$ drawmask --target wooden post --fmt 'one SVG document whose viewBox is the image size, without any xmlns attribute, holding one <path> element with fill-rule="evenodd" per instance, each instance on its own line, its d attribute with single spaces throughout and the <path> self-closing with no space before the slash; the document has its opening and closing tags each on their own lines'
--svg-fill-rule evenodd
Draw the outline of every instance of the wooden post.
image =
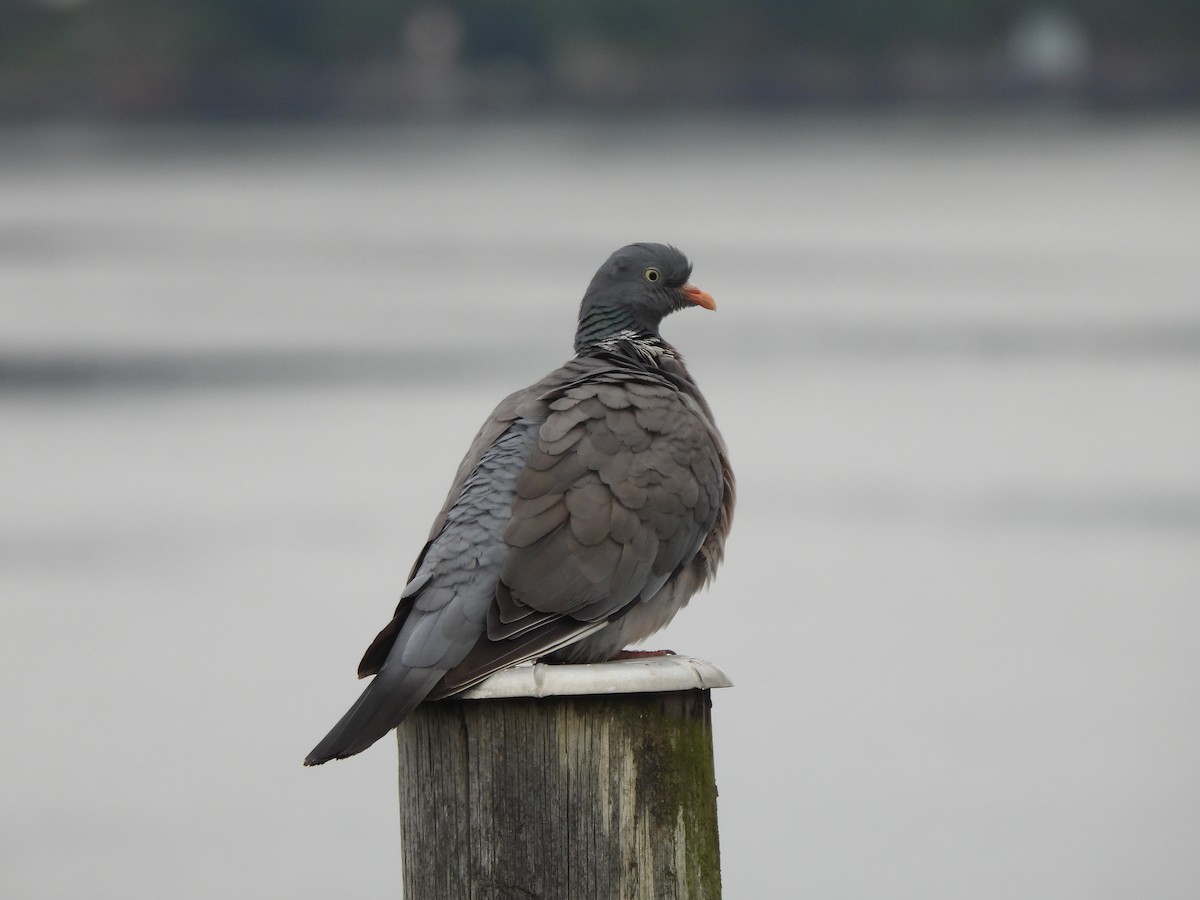
<svg viewBox="0 0 1200 900">
<path fill-rule="evenodd" d="M 707 662 L 670 655 L 575 666 L 532 665 L 503 671 L 462 696 L 422 705 L 398 728 L 401 834 L 405 898 L 413 900 L 715 900 L 721 893 L 709 688 L 730 685 L 723 672 Z"/>
</svg>

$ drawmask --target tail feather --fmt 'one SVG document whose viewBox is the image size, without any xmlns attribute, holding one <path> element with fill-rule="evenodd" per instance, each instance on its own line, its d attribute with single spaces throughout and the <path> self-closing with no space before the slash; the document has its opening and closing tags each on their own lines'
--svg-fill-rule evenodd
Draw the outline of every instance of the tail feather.
<svg viewBox="0 0 1200 900">
<path fill-rule="evenodd" d="M 441 699 L 458 693 L 480 682 L 498 670 L 549 654 L 605 628 L 610 623 L 606 620 L 590 623 L 564 618 L 554 618 L 508 640 L 495 641 L 483 635 L 456 665 L 443 667 L 411 667 L 396 663 L 390 666 L 386 662 L 350 709 L 305 759 L 305 766 L 320 765 L 332 759 L 342 759 L 362 752 L 393 729 L 423 701 Z M 459 654 L 448 654 L 452 659 Z"/>
<path fill-rule="evenodd" d="M 445 669 L 396 667 L 390 671 L 386 665 L 367 686 L 357 701 L 333 728 L 310 753 L 304 762 L 305 766 L 319 765 L 333 759 L 343 759 L 363 751 L 385 735 L 408 715 L 428 694 L 445 673 Z"/>
</svg>

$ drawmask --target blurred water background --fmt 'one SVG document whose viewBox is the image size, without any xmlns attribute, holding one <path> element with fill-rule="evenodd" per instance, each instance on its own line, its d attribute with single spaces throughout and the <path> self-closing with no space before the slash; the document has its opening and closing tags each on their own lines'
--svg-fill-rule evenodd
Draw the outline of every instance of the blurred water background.
<svg viewBox="0 0 1200 900">
<path fill-rule="evenodd" d="M 81 114 L 60 82 L 6 81 L 0 135 L 0 658 L 0 895 L 9 898 L 385 898 L 399 893 L 394 753 L 389 740 L 349 762 L 304 771 L 301 758 L 357 694 L 354 664 L 391 609 L 462 453 L 493 403 L 569 356 L 578 297 L 607 253 L 630 240 L 667 240 L 685 249 L 719 310 L 673 315 L 663 332 L 685 352 L 724 429 L 739 478 L 739 505 L 725 570 L 653 644 L 714 660 L 737 684 L 713 695 L 724 880 L 728 898 L 1195 898 L 1200 888 L 1200 324 L 1200 122 L 1175 86 L 1170 108 L 1098 109 L 1113 58 L 1058 21 L 1058 38 L 1004 52 L 1043 73 L 1043 85 L 1016 105 L 974 104 L 983 89 L 935 66 L 966 104 L 782 103 L 638 103 L 631 113 L 592 54 L 605 99 L 470 110 L 471 76 L 401 80 L 382 113 L 287 121 L 258 112 L 234 124 L 89 96 Z M 56 4 L 54 16 L 97 15 L 112 4 Z M 165 83 L 141 70 L 146 100 Z M 420 25 L 446 38 L 444 12 Z"/>
</svg>

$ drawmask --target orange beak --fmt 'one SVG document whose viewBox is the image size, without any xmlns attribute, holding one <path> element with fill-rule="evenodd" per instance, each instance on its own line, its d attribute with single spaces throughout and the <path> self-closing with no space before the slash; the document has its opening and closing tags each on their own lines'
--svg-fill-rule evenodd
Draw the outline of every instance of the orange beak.
<svg viewBox="0 0 1200 900">
<path fill-rule="evenodd" d="M 710 294 L 690 283 L 685 283 L 680 289 L 685 298 L 690 302 L 711 311 L 716 309 L 716 305 L 715 301 Z"/>
</svg>

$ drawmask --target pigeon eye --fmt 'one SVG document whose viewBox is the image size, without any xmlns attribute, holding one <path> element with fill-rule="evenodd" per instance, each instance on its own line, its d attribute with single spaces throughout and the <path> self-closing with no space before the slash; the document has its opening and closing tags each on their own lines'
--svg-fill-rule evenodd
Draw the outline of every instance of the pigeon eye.
<svg viewBox="0 0 1200 900">
<path fill-rule="evenodd" d="M 646 280 L 651 283 L 657 283 L 661 278 L 661 273 L 657 268 L 651 267 L 645 270 L 643 274 Z"/>
</svg>

